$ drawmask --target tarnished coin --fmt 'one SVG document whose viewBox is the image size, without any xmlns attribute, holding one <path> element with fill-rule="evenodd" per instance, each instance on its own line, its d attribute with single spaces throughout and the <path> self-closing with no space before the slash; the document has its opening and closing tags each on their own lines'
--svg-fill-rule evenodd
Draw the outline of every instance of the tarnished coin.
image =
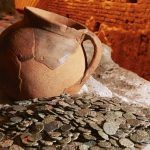
<svg viewBox="0 0 150 150">
<path fill-rule="evenodd" d="M 59 136 L 60 138 L 61 134 L 60 132 L 52 132 L 48 134 L 52 137 L 50 138 L 58 139 Z"/>
<path fill-rule="evenodd" d="M 70 98 L 69 99 L 65 99 L 65 102 L 71 105 L 74 104 L 74 99 Z"/>
<path fill-rule="evenodd" d="M 94 146 L 89 149 L 91 150 L 103 150 L 98 146 Z"/>
<path fill-rule="evenodd" d="M 91 117 L 96 117 L 97 116 L 97 112 L 95 111 L 90 111 L 88 115 Z"/>
<path fill-rule="evenodd" d="M 63 101 L 60 101 L 58 102 L 60 106 L 65 107 L 69 107 L 71 106 L 67 103 Z"/>
<path fill-rule="evenodd" d="M 36 141 L 38 141 L 42 138 L 40 134 L 35 134 L 25 133 L 20 136 L 22 143 L 28 146 L 38 146 L 38 142 Z"/>
<path fill-rule="evenodd" d="M 15 101 L 15 104 L 21 105 L 25 105 L 25 106 L 33 104 L 32 103 L 32 101 L 30 100 L 24 100 L 20 101 Z"/>
<path fill-rule="evenodd" d="M 68 124 L 64 124 L 61 128 L 61 129 L 63 132 L 68 131 L 72 129 L 72 126 Z"/>
<path fill-rule="evenodd" d="M 98 131 L 99 136 L 106 140 L 110 140 L 109 139 L 108 135 L 104 133 L 102 129 Z"/>
<path fill-rule="evenodd" d="M 78 139 L 80 135 L 80 133 L 76 132 L 78 133 L 74 133 L 72 139 L 73 141 Z"/>
<path fill-rule="evenodd" d="M 13 110 L 21 112 L 26 110 L 28 109 L 24 106 L 18 105 L 13 105 L 12 109 L 13 107 Z"/>
<path fill-rule="evenodd" d="M 120 147 L 119 146 L 116 140 L 112 139 L 110 139 L 111 146 L 112 145 L 116 147 Z"/>
<path fill-rule="evenodd" d="M 119 129 L 119 131 L 118 129 L 116 133 L 117 134 L 113 135 L 119 138 L 124 138 L 129 135 L 127 134 L 129 133 L 124 132 L 123 130 Z"/>
<path fill-rule="evenodd" d="M 21 146 L 13 144 L 13 145 L 9 147 L 9 150 L 23 150 L 25 149 L 21 147 Z"/>
<path fill-rule="evenodd" d="M 92 139 L 92 141 L 97 139 L 95 138 L 97 137 L 92 136 L 91 134 L 83 133 L 83 135 L 84 139 L 89 140 L 91 141 Z"/>
<path fill-rule="evenodd" d="M 149 135 L 146 131 L 142 130 L 137 130 L 136 132 L 130 135 L 130 139 L 135 142 L 140 143 L 146 143 L 150 141 L 150 139 Z"/>
<path fill-rule="evenodd" d="M 42 132 L 44 128 L 44 124 L 41 122 L 37 122 L 32 126 L 31 131 L 33 134 Z"/>
<path fill-rule="evenodd" d="M 55 108 L 52 110 L 54 110 L 59 114 L 64 114 L 65 111 L 59 108 Z"/>
<path fill-rule="evenodd" d="M 0 142 L 0 147 L 2 148 L 6 148 L 10 147 L 13 143 L 15 141 L 8 139 L 6 140 L 4 140 Z"/>
<path fill-rule="evenodd" d="M 123 118 L 124 117 L 127 119 L 136 119 L 135 115 L 130 112 L 125 112 L 127 113 L 123 114 Z"/>
<path fill-rule="evenodd" d="M 102 123 L 105 119 L 104 115 L 100 112 L 95 113 L 97 114 L 95 118 L 96 119 L 97 119 L 96 123 L 99 125 L 103 124 Z"/>
<path fill-rule="evenodd" d="M 41 147 L 41 150 L 56 150 L 56 147 L 54 146 L 45 146 Z"/>
<path fill-rule="evenodd" d="M 89 121 L 88 123 L 91 128 L 95 130 L 101 130 L 101 129 L 97 124 L 92 121 Z"/>
<path fill-rule="evenodd" d="M 106 121 L 115 121 L 115 119 L 117 119 L 121 117 L 122 117 L 122 112 L 120 111 L 108 111 L 105 116 Z"/>
<path fill-rule="evenodd" d="M 84 133 L 91 133 L 91 130 L 89 129 L 84 128 L 80 127 L 79 126 L 78 130 Z"/>
<path fill-rule="evenodd" d="M 109 142 L 100 140 L 98 144 L 100 147 L 105 148 L 110 148 L 111 147 L 111 143 Z"/>
<path fill-rule="evenodd" d="M 56 120 L 56 116 L 52 115 L 47 115 L 49 116 L 46 116 L 42 122 L 45 124 L 47 124 L 51 122 Z"/>
<path fill-rule="evenodd" d="M 70 143 L 66 145 L 62 145 L 62 150 L 76 150 L 76 146 L 77 147 L 75 143 L 73 142 Z"/>
<path fill-rule="evenodd" d="M 1 142 L 4 138 L 5 137 L 4 133 L 0 132 L 0 140 Z"/>
<path fill-rule="evenodd" d="M 17 116 L 15 117 L 10 118 L 10 121 L 14 123 L 15 124 L 20 122 L 24 119 L 22 118 Z"/>
<path fill-rule="evenodd" d="M 88 150 L 89 148 L 89 146 L 85 144 L 82 144 L 79 146 L 79 150 Z"/>
<path fill-rule="evenodd" d="M 44 125 L 44 130 L 47 132 L 55 131 L 55 130 L 60 128 L 62 125 L 63 124 L 59 121 L 53 121 L 49 123 Z"/>
<path fill-rule="evenodd" d="M 75 103 L 79 106 L 80 106 L 84 105 L 83 101 L 82 103 L 81 100 L 76 100 Z"/>
<path fill-rule="evenodd" d="M 90 112 L 91 111 L 87 108 L 83 109 L 80 110 L 75 112 L 76 115 L 82 117 L 83 117 L 87 116 Z"/>
<path fill-rule="evenodd" d="M 119 127 L 118 123 L 112 121 L 110 122 L 105 122 L 103 126 L 103 130 L 104 130 L 106 134 L 110 135 L 114 135 L 117 131 L 119 128 Z"/>
<path fill-rule="evenodd" d="M 71 142 L 71 137 L 70 136 L 66 138 L 63 138 L 62 140 L 58 141 L 63 144 L 67 144 Z"/>
<path fill-rule="evenodd" d="M 45 146 L 49 146 L 53 145 L 53 142 L 52 141 L 40 140 L 40 143 Z"/>
<path fill-rule="evenodd" d="M 38 116 L 43 119 L 45 118 L 45 114 L 43 113 L 38 113 Z"/>
<path fill-rule="evenodd" d="M 33 115 L 34 113 L 34 111 L 29 109 L 25 111 L 27 112 L 26 113 L 29 115 Z"/>
<path fill-rule="evenodd" d="M 119 141 L 120 144 L 125 147 L 134 147 L 134 143 L 130 140 L 126 138 L 121 138 Z"/>
</svg>

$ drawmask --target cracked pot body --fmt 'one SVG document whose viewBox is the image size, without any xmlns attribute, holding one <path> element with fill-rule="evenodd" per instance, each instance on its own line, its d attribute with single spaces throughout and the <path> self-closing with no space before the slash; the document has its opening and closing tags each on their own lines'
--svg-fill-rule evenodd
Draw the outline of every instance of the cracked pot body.
<svg viewBox="0 0 150 150">
<path fill-rule="evenodd" d="M 43 10 L 31 7 L 29 7 L 24 9 L 24 19 L 8 28 L 1 34 L 0 39 L 0 87 L 7 97 L 14 99 L 24 99 L 42 97 L 51 97 L 59 95 L 64 92 L 68 93 L 73 94 L 79 91 L 82 86 L 86 81 L 90 75 L 94 71 L 98 64 L 100 60 L 101 56 L 101 44 L 97 37 L 92 33 L 87 30 L 84 26 L 77 23 L 72 20 L 53 13 L 48 12 Z M 90 39 L 94 46 L 94 53 L 93 58 L 89 66 L 87 66 L 86 53 L 82 45 L 84 40 Z"/>
</svg>

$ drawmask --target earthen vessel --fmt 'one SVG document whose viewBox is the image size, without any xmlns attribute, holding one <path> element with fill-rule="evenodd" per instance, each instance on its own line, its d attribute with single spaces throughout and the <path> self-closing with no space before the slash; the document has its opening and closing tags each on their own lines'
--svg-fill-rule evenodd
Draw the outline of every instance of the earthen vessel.
<svg viewBox="0 0 150 150">
<path fill-rule="evenodd" d="M 31 7 L 27 7 L 24 11 L 24 19 L 8 28 L 1 34 L 0 39 L 0 87 L 3 92 L 10 98 L 16 99 L 23 99 L 41 97 L 51 97 L 59 95 L 63 92 L 73 94 L 79 91 L 82 86 L 94 71 L 98 65 L 100 61 L 102 48 L 101 43 L 97 36 L 91 32 L 82 25 L 72 20 L 62 16 L 49 12 L 36 8 Z M 93 44 L 94 48 L 94 52 L 93 57 L 89 65 L 87 62 L 87 58 L 86 52 L 83 46 L 83 42 L 90 39 Z"/>
</svg>

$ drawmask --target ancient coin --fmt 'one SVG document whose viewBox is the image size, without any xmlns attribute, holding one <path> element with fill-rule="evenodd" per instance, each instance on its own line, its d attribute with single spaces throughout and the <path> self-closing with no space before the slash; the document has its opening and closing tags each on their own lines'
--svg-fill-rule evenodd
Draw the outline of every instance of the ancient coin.
<svg viewBox="0 0 150 150">
<path fill-rule="evenodd" d="M 96 130 L 101 130 L 101 129 L 96 123 L 92 121 L 88 121 L 89 126 L 93 129 Z"/>
<path fill-rule="evenodd" d="M 62 126 L 61 129 L 64 133 L 65 132 L 71 130 L 72 126 L 68 124 L 66 124 Z"/>
<path fill-rule="evenodd" d="M 43 150 L 56 150 L 56 147 L 54 146 L 44 146 L 40 149 Z"/>
<path fill-rule="evenodd" d="M 103 150 L 98 146 L 94 146 L 89 149 L 91 150 Z"/>
<path fill-rule="evenodd" d="M 21 112 L 25 110 L 26 110 L 28 109 L 24 106 L 18 105 L 13 105 L 13 110 Z"/>
<path fill-rule="evenodd" d="M 23 150 L 25 149 L 21 147 L 21 146 L 13 144 L 13 145 L 9 147 L 9 150 Z"/>
<path fill-rule="evenodd" d="M 79 150 L 88 150 L 89 148 L 89 146 L 85 144 L 83 144 L 79 146 Z"/>
<path fill-rule="evenodd" d="M 146 131 L 142 130 L 137 130 L 136 132 L 130 135 L 131 140 L 138 143 L 142 143 L 142 142 L 146 143 L 150 141 L 150 139 L 149 135 Z"/>
<path fill-rule="evenodd" d="M 31 127 L 31 131 L 33 134 L 42 132 L 44 128 L 44 124 L 41 122 L 37 122 Z"/>
<path fill-rule="evenodd" d="M 134 116 L 131 112 L 127 112 L 124 114 L 122 115 L 127 119 L 136 119 L 135 114 Z"/>
<path fill-rule="evenodd" d="M 96 140 L 96 137 L 92 136 L 92 135 L 87 133 L 83 133 L 83 135 L 84 139 L 89 140 Z"/>
<path fill-rule="evenodd" d="M 129 125 L 136 127 L 134 126 L 139 126 L 141 123 L 141 121 L 136 119 L 128 119 L 126 120 L 128 124 L 131 124 Z"/>
<path fill-rule="evenodd" d="M 67 144 L 71 142 L 71 137 L 70 136 L 66 138 L 63 138 L 62 140 L 58 141 L 63 144 Z"/>
<path fill-rule="evenodd" d="M 134 143 L 130 140 L 126 138 L 121 138 L 119 141 L 120 144 L 125 147 L 134 147 Z"/>
<path fill-rule="evenodd" d="M 100 147 L 105 148 L 110 148 L 111 147 L 111 143 L 109 142 L 100 140 L 98 144 Z"/>
<path fill-rule="evenodd" d="M 99 136 L 106 140 L 110 140 L 109 139 L 108 135 L 104 133 L 102 129 L 98 131 Z"/>
<path fill-rule="evenodd" d="M 79 138 L 80 134 L 81 133 L 76 132 L 78 133 L 74 133 L 72 139 L 73 140 L 77 140 Z"/>
<path fill-rule="evenodd" d="M 32 103 L 32 101 L 28 100 L 25 100 L 21 101 L 15 101 L 15 104 L 21 105 L 25 105 L 25 106 L 33 104 Z"/>
<path fill-rule="evenodd" d="M 44 124 L 44 130 L 47 132 L 55 131 L 55 130 L 60 128 L 62 125 L 63 124 L 59 121 L 53 121 L 47 124 Z"/>
<path fill-rule="evenodd" d="M 10 147 L 13 143 L 15 141 L 8 139 L 6 140 L 4 140 L 0 141 L 0 147 L 2 148 L 6 148 Z"/>
<path fill-rule="evenodd" d="M 91 133 L 91 130 L 89 129 L 84 128 L 80 127 L 79 126 L 78 130 L 84 133 Z"/>
<path fill-rule="evenodd" d="M 49 146 L 53 145 L 53 142 L 52 141 L 40 140 L 40 143 L 45 146 Z"/>
<path fill-rule="evenodd" d="M 60 132 L 52 132 L 48 134 L 52 137 L 50 138 L 58 139 L 59 136 L 60 138 L 61 134 Z"/>
<path fill-rule="evenodd" d="M 112 139 L 110 139 L 111 146 L 112 145 L 116 147 L 120 147 L 119 146 L 116 140 Z"/>
<path fill-rule="evenodd" d="M 20 136 L 22 143 L 28 146 L 38 146 L 38 141 L 42 139 L 40 138 L 42 138 L 40 134 L 35 134 L 25 133 Z"/>
<path fill-rule="evenodd" d="M 10 122 L 11 121 L 15 124 L 21 122 L 23 119 L 20 117 L 17 116 L 15 117 L 10 118 Z"/>
<path fill-rule="evenodd" d="M 65 102 L 71 105 L 74 104 L 74 100 L 71 98 L 69 99 L 65 99 Z"/>
<path fill-rule="evenodd" d="M 47 124 L 55 120 L 56 120 L 56 116 L 52 115 L 47 115 L 49 116 L 46 116 L 42 122 L 45 124 Z"/>
<path fill-rule="evenodd" d="M 0 132 L 0 141 L 2 141 L 5 136 L 4 133 Z"/>
<path fill-rule="evenodd" d="M 103 126 L 103 130 L 104 130 L 106 134 L 110 135 L 114 135 L 117 131 L 119 128 L 119 127 L 118 123 L 112 121 L 110 122 L 105 122 Z"/>
<path fill-rule="evenodd" d="M 76 115 L 82 117 L 83 117 L 87 116 L 90 112 L 91 111 L 87 108 L 83 109 L 80 110 L 75 112 Z"/>
<path fill-rule="evenodd" d="M 58 102 L 60 106 L 61 105 L 63 107 L 69 107 L 71 106 L 67 103 L 63 101 L 60 101 Z"/>
</svg>

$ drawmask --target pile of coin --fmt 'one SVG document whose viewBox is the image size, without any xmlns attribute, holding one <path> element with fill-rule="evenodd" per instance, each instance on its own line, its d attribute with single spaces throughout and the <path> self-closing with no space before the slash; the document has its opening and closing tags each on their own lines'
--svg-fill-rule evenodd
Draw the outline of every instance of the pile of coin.
<svg viewBox="0 0 150 150">
<path fill-rule="evenodd" d="M 139 150 L 143 147 L 150 143 L 150 109 L 137 106 L 122 102 L 116 97 L 110 98 L 103 98 L 93 95 L 88 94 L 82 95 L 70 96 L 65 94 L 60 96 L 49 99 L 48 98 L 18 101 L 15 102 L 11 105 L 6 104 L 4 105 L 0 105 L 0 149 L 19 150 L 65 150 L 101 150 L 105 149 L 110 150 Z"/>
</svg>

